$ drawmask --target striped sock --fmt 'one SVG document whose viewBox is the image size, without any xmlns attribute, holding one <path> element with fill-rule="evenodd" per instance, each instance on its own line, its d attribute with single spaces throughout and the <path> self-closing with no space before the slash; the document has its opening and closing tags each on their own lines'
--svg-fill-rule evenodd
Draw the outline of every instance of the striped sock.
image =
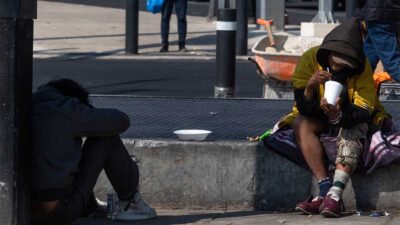
<svg viewBox="0 0 400 225">
<path fill-rule="evenodd" d="M 347 172 L 340 170 L 336 169 L 335 172 L 335 173 L 332 186 L 327 194 L 329 195 L 330 194 L 335 197 L 337 198 L 341 198 L 343 194 L 343 191 L 347 183 L 349 178 L 349 174 Z"/>
<path fill-rule="evenodd" d="M 331 188 L 332 184 L 332 179 L 329 177 L 327 177 L 318 181 L 319 189 L 319 195 L 317 196 L 324 197 L 325 197 L 330 188 Z"/>
</svg>

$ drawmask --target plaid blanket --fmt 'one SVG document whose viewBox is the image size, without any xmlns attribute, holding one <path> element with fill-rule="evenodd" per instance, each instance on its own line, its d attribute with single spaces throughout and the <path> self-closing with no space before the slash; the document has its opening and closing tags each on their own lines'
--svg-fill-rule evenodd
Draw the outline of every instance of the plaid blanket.
<svg viewBox="0 0 400 225">
<path fill-rule="evenodd" d="M 400 161 L 400 132 L 397 132 L 392 122 L 385 125 L 385 133 L 381 130 L 369 135 L 366 139 L 360 140 L 363 146 L 363 151 L 360 157 L 357 170 L 360 170 L 368 174 L 379 168 L 386 166 L 396 161 Z M 263 140 L 264 144 L 270 149 L 279 154 L 291 160 L 300 166 L 310 171 L 310 170 L 304 158 L 298 145 L 297 144 L 293 128 L 285 127 L 272 134 Z M 324 161 L 326 166 L 327 171 L 333 171 L 335 168 L 335 161 L 337 152 L 336 139 L 336 135 L 332 136 L 328 134 L 322 134 L 319 139 L 323 145 L 325 153 L 325 157 Z"/>
</svg>

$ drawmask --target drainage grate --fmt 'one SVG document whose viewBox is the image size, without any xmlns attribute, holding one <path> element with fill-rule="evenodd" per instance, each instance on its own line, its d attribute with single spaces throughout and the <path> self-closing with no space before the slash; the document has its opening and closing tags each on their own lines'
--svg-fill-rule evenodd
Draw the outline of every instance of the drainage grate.
<svg viewBox="0 0 400 225">
<path fill-rule="evenodd" d="M 266 129 L 271 128 L 280 118 L 291 110 L 293 101 L 283 100 L 249 99 L 225 99 L 203 98 L 181 98 L 114 96 L 91 96 L 95 106 L 100 107 L 116 108 L 128 114 L 131 120 L 132 126 L 121 136 L 138 139 L 176 139 L 176 137 L 172 132 L 179 129 L 205 129 L 213 131 L 207 140 L 245 140 L 247 136 L 254 136 L 262 134 Z M 400 121 L 400 102 L 385 102 L 384 104 L 387 109 L 393 116 L 396 121 Z M 400 127 L 400 123 L 396 123 L 397 127 Z"/>
</svg>

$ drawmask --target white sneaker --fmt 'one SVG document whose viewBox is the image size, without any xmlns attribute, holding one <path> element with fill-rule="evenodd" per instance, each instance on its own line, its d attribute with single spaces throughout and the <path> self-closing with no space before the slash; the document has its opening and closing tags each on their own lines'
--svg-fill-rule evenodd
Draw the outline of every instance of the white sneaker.
<svg viewBox="0 0 400 225">
<path fill-rule="evenodd" d="M 130 202 L 128 201 L 121 201 L 121 199 L 118 203 L 118 210 L 115 216 L 116 221 L 117 220 L 130 221 L 142 220 L 154 218 L 157 216 L 155 209 L 154 209 L 150 207 L 145 203 L 141 197 L 139 191 Z M 127 209 L 125 208 L 128 207 Z"/>
</svg>

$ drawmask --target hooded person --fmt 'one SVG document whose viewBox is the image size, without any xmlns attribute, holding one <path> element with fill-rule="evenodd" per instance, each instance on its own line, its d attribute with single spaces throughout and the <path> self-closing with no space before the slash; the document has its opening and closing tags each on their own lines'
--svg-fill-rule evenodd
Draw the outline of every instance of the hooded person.
<svg viewBox="0 0 400 225">
<path fill-rule="evenodd" d="M 142 199 L 138 189 L 139 183 L 139 167 L 132 159 L 125 147 L 119 135 L 130 127 L 130 119 L 124 112 L 110 108 L 97 108 L 90 104 L 88 91 L 75 81 L 68 79 L 53 80 L 39 87 L 33 94 L 32 159 L 31 169 L 32 173 L 32 225 L 46 225 L 50 224 L 65 225 L 72 224 L 77 218 L 92 218 L 102 213 L 102 208 L 98 203 L 93 193 L 94 187 L 101 171 L 104 170 L 116 193 L 115 202 L 116 207 L 109 208 L 112 218 L 118 220 L 133 221 L 154 218 L 157 213 Z"/>
<path fill-rule="evenodd" d="M 363 42 L 360 22 L 356 19 L 351 19 L 339 25 L 326 36 L 321 45 L 311 48 L 302 55 L 293 75 L 293 80 L 295 104 L 292 111 L 278 122 L 274 130 L 280 130 L 285 127 L 293 128 L 296 141 L 307 166 L 316 178 L 319 186 L 319 194 L 314 198 L 310 198 L 296 205 L 296 210 L 309 214 L 321 214 L 327 217 L 340 217 L 343 210 L 342 194 L 348 180 L 349 174 L 355 170 L 357 165 L 359 156 L 362 151 L 362 147 L 359 140 L 365 137 L 372 123 L 379 127 L 383 120 L 389 116 L 384 110 L 377 97 L 373 80 L 373 73 L 370 65 L 363 52 Z M 327 176 L 327 170 L 324 163 L 325 159 L 324 149 L 319 137 L 324 133 L 330 133 L 337 137 L 336 147 L 337 153 L 335 162 L 336 167 L 333 179 Z M 328 104 L 324 94 L 324 83 L 329 80 L 334 80 L 343 84 L 343 89 L 335 105 Z"/>
</svg>

